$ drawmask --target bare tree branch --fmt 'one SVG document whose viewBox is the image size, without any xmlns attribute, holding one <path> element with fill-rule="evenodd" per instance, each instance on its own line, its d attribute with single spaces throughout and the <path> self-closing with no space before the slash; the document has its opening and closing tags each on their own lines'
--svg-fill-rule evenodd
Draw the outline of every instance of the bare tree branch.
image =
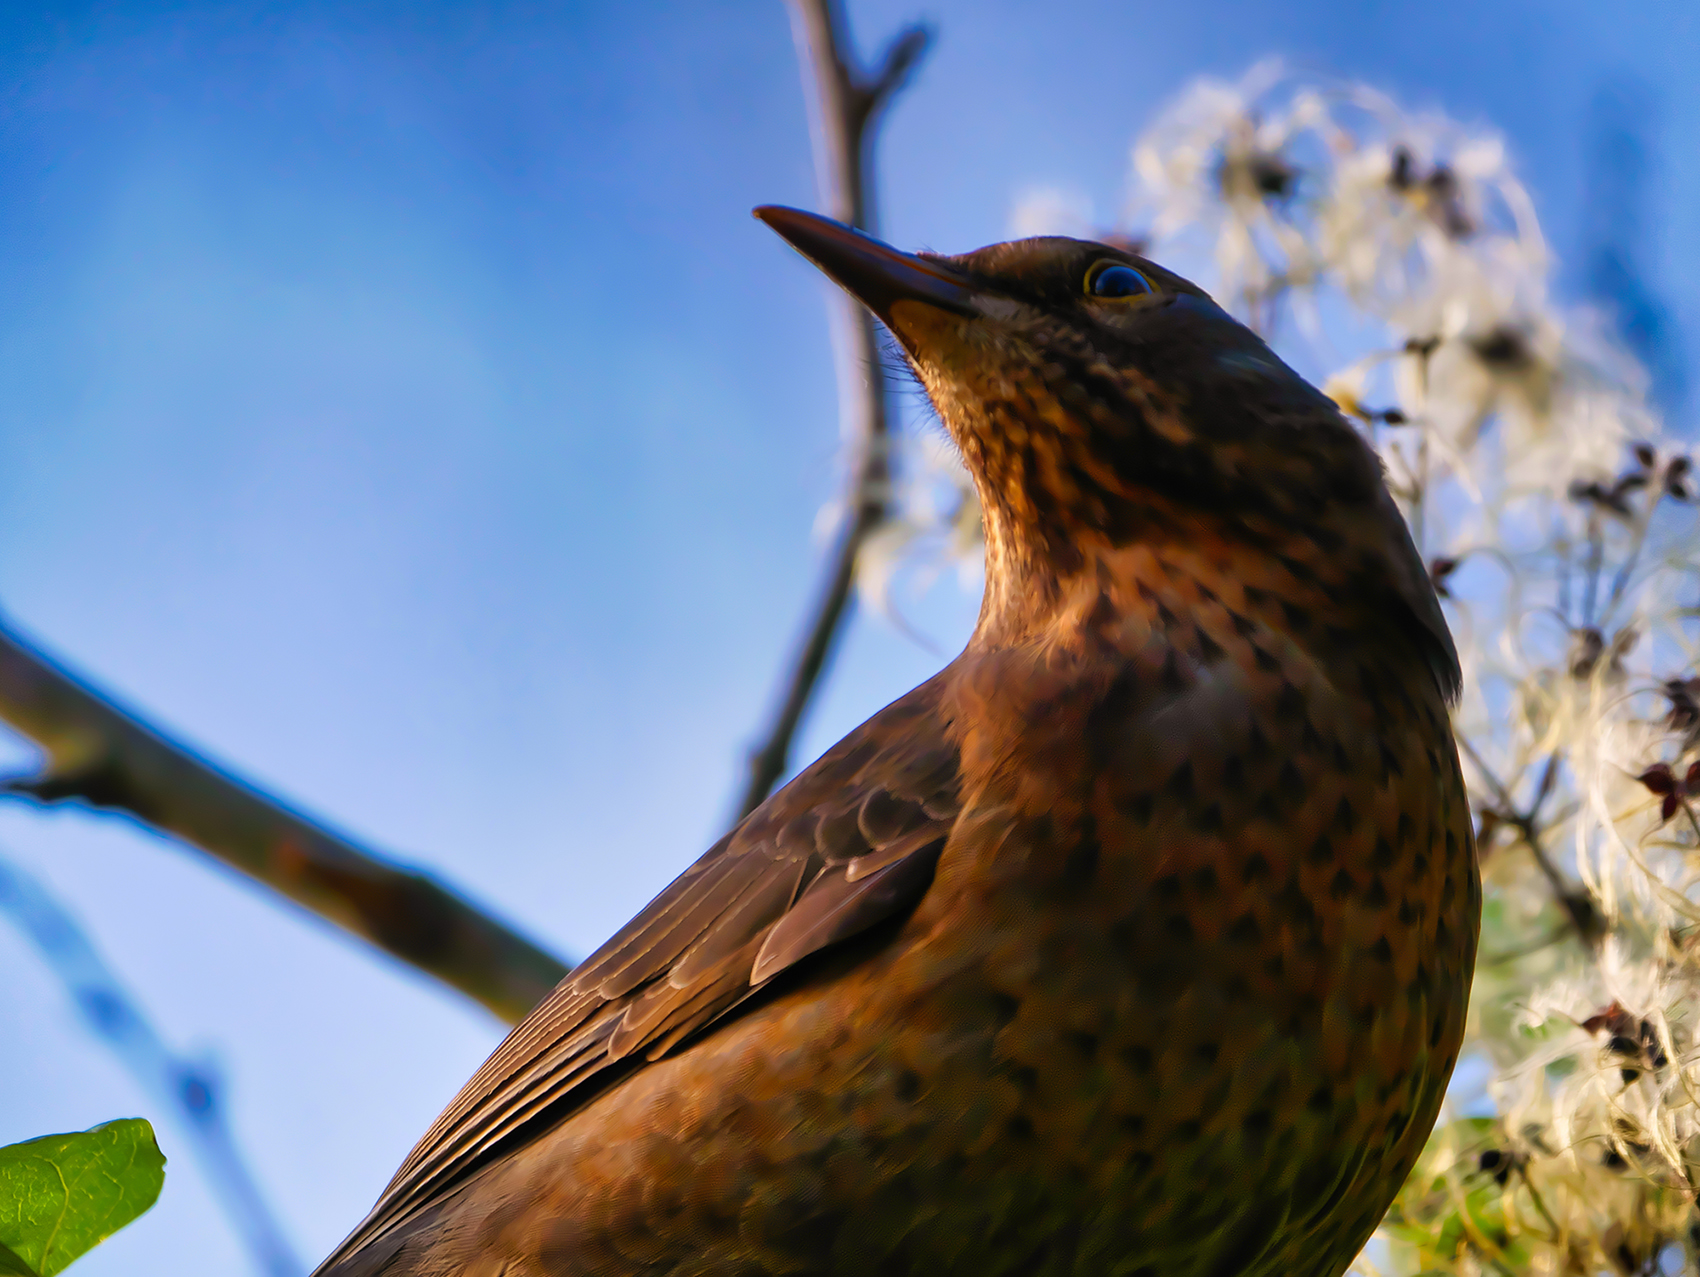
<svg viewBox="0 0 1700 1277">
<path fill-rule="evenodd" d="M 0 792 L 45 805 L 70 803 L 126 815 L 159 833 L 187 842 L 329 921 L 457 989 L 510 1023 L 518 1020 L 562 979 L 567 965 L 429 877 L 384 859 L 313 822 L 150 727 L 0 625 L 0 718 L 41 747 L 47 757 L 37 774 L 0 781 Z"/>
<path fill-rule="evenodd" d="M 738 812 L 740 818 L 759 806 L 787 770 L 793 740 L 848 617 L 858 556 L 865 542 L 887 517 L 891 483 L 888 383 L 873 317 L 846 296 L 833 298 L 843 432 L 853 451 L 843 528 L 831 555 L 822 589 L 763 743 L 750 754 L 748 781 Z M 791 0 L 795 37 L 807 87 L 813 86 L 813 133 L 822 202 L 831 216 L 858 229 L 874 231 L 871 146 L 882 111 L 907 81 L 931 39 L 922 26 L 908 27 L 891 41 L 875 69 L 868 71 L 856 67 L 840 0 Z"/>
</svg>

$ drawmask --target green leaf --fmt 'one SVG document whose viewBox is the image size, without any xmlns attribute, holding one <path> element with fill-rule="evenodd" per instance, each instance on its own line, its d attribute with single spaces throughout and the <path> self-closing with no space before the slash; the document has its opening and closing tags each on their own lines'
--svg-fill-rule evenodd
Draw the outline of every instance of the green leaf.
<svg viewBox="0 0 1700 1277">
<path fill-rule="evenodd" d="M 79 1256 L 144 1213 L 154 1204 L 163 1185 L 165 1162 L 148 1121 L 137 1118 L 112 1121 L 83 1132 L 47 1136 L 0 1148 L 0 1274 L 21 1274 L 25 1277 L 53 1277 Z"/>
</svg>

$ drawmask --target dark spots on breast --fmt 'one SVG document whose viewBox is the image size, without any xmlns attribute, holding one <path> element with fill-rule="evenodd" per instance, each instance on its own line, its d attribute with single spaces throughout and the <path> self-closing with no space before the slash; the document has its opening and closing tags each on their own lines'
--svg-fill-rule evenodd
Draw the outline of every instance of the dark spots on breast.
<svg viewBox="0 0 1700 1277">
<path fill-rule="evenodd" d="M 1290 1036 L 1296 1037 L 1308 1031 L 1314 1031 L 1320 1016 L 1320 1004 L 1315 997 L 1308 995 L 1300 995 L 1292 1000 L 1283 1021 L 1283 1032 Z"/>
<path fill-rule="evenodd" d="M 1224 763 L 1223 768 L 1222 780 L 1224 788 L 1230 792 L 1240 791 L 1245 786 L 1245 774 L 1243 761 L 1238 754 L 1228 756 Z"/>
<path fill-rule="evenodd" d="M 1024 1115 L 1018 1114 L 1008 1119 L 1005 1125 L 1006 1134 L 1012 1141 L 1023 1142 L 1032 1141 L 1035 1137 L 1035 1131 L 1031 1120 Z"/>
<path fill-rule="evenodd" d="M 1189 1144 L 1198 1139 L 1202 1129 L 1202 1123 L 1196 1119 L 1185 1119 L 1177 1124 L 1172 1131 L 1172 1137 L 1175 1141 L 1185 1144 Z"/>
<path fill-rule="evenodd" d="M 1215 896 L 1218 890 L 1218 882 L 1215 870 L 1211 865 L 1204 865 L 1193 871 L 1189 878 L 1189 883 L 1195 895 L 1202 898 L 1209 898 Z"/>
<path fill-rule="evenodd" d="M 1261 928 L 1254 914 L 1248 912 L 1242 915 L 1231 924 L 1225 933 L 1225 938 L 1230 942 L 1238 944 L 1255 944 L 1261 937 Z"/>
<path fill-rule="evenodd" d="M 1268 758 L 1271 751 L 1271 745 L 1266 735 L 1257 723 L 1253 722 L 1248 733 L 1246 748 L 1248 761 L 1254 765 Z"/>
<path fill-rule="evenodd" d="M 1182 895 L 1182 887 L 1177 874 L 1166 874 L 1152 881 L 1151 889 L 1153 896 L 1159 901 L 1166 904 L 1173 904 L 1179 901 Z"/>
<path fill-rule="evenodd" d="M 1015 1019 L 1020 1007 L 1020 999 L 1002 991 L 992 990 L 987 995 L 992 1018 L 999 1027 L 1006 1026 Z"/>
<path fill-rule="evenodd" d="M 1261 671 L 1273 673 L 1280 669 L 1280 663 L 1276 658 L 1259 646 L 1252 644 L 1251 651 L 1256 665 Z"/>
<path fill-rule="evenodd" d="M 1395 836 L 1398 847 L 1402 850 L 1409 844 L 1414 835 L 1414 823 L 1408 813 L 1401 812 L 1397 825 Z"/>
<path fill-rule="evenodd" d="M 1195 933 L 1192 923 L 1186 916 L 1179 914 L 1172 914 L 1164 919 L 1164 930 L 1166 935 L 1170 940 L 1181 943 L 1186 943 L 1192 941 Z"/>
<path fill-rule="evenodd" d="M 1293 557 L 1276 554 L 1274 558 L 1295 580 L 1308 583 L 1316 580 L 1316 575 L 1309 565 Z M 1313 537 L 1316 529 L 1312 528 L 1308 530 Z"/>
<path fill-rule="evenodd" d="M 1164 786 L 1165 795 L 1182 802 L 1191 800 L 1194 794 L 1194 777 L 1192 763 L 1188 760 L 1180 765 L 1172 774 Z"/>
<path fill-rule="evenodd" d="M 1192 820 L 1192 826 L 1196 833 L 1209 835 L 1219 833 L 1223 826 L 1223 817 L 1220 803 L 1211 803 L 1200 811 Z"/>
<path fill-rule="evenodd" d="M 1257 818 L 1273 824 L 1281 824 L 1281 813 L 1272 791 L 1265 791 L 1258 796 L 1253 807 L 1253 814 Z"/>
<path fill-rule="evenodd" d="M 1380 682 L 1372 668 L 1366 665 L 1358 668 L 1360 689 L 1365 699 L 1370 703 L 1378 718 L 1385 712 L 1383 702 Z"/>
<path fill-rule="evenodd" d="M 1197 1045 L 1192 1052 L 1196 1063 L 1207 1067 L 1215 1063 L 1220 1053 L 1220 1044 L 1213 1042 L 1204 1042 Z"/>
<path fill-rule="evenodd" d="M 1132 1072 L 1143 1075 L 1150 1072 L 1154 1062 L 1152 1052 L 1144 1045 L 1130 1045 L 1119 1050 L 1118 1056 Z"/>
<path fill-rule="evenodd" d="M 1096 877 L 1101 859 L 1101 848 L 1089 817 L 1079 840 L 1064 861 L 1058 884 L 1066 890 L 1082 890 L 1090 886 Z"/>
<path fill-rule="evenodd" d="M 1382 880 L 1379 874 L 1372 877 L 1369 885 L 1364 894 L 1364 903 L 1371 908 L 1381 908 L 1387 906 L 1389 898 Z"/>
<path fill-rule="evenodd" d="M 1350 775 L 1352 770 L 1350 757 L 1342 744 L 1338 741 L 1334 741 L 1332 745 L 1334 766 L 1343 775 Z"/>
<path fill-rule="evenodd" d="M 1370 950 L 1370 955 L 1379 962 L 1390 965 L 1394 959 L 1391 945 L 1384 935 Z M 1372 1008 L 1372 1016 L 1379 1012 Z"/>
<path fill-rule="evenodd" d="M 1324 1085 L 1315 1089 L 1305 1105 L 1312 1113 L 1326 1113 L 1331 1111 L 1334 1105 L 1334 1098 L 1332 1090 Z"/>
<path fill-rule="evenodd" d="M 1413 907 L 1412 903 L 1407 899 L 1402 899 L 1397 914 L 1398 921 L 1403 926 L 1412 926 L 1420 916 L 1420 911 Z"/>
<path fill-rule="evenodd" d="M 1355 811 L 1347 798 L 1342 797 L 1337 806 L 1334 818 L 1334 827 L 1343 834 L 1349 835 L 1356 826 L 1357 816 Z"/>
<path fill-rule="evenodd" d="M 1288 625 L 1295 630 L 1302 631 L 1307 630 L 1311 623 L 1311 615 L 1308 610 L 1283 598 L 1280 605 Z"/>
<path fill-rule="evenodd" d="M 1284 956 L 1277 953 L 1265 962 L 1262 969 L 1265 975 L 1274 980 L 1280 980 L 1284 974 Z"/>
<path fill-rule="evenodd" d="M 1419 853 L 1412 858 L 1411 866 L 1413 876 L 1419 879 L 1427 875 L 1430 865 L 1430 861 L 1427 855 Z"/>
<path fill-rule="evenodd" d="M 1308 755 L 1322 755 L 1325 750 L 1324 740 L 1311 723 L 1307 720 L 1304 724 L 1299 745 L 1300 751 Z"/>
<path fill-rule="evenodd" d="M 1278 719 L 1289 721 L 1302 717 L 1305 713 L 1305 699 L 1299 689 L 1290 682 L 1284 682 L 1281 691 L 1276 698 L 1275 711 Z"/>
<path fill-rule="evenodd" d="M 1378 837 L 1369 860 L 1373 868 L 1384 869 L 1391 867 L 1395 861 L 1395 853 L 1392 846 L 1385 837 Z"/>
<path fill-rule="evenodd" d="M 1196 634 L 1200 661 L 1206 664 L 1212 664 L 1223 658 L 1227 653 L 1202 627 L 1196 628 Z"/>
<path fill-rule="evenodd" d="M 1314 934 L 1317 928 L 1317 915 L 1313 903 L 1295 879 L 1289 879 L 1275 899 L 1275 903 L 1283 915 L 1300 935 Z"/>
<path fill-rule="evenodd" d="M 1403 769 L 1399 759 L 1383 742 L 1379 747 L 1382 767 L 1382 785 L 1385 786 L 1390 783 L 1390 777 L 1403 777 Z"/>
<path fill-rule="evenodd" d="M 1141 826 L 1149 825 L 1153 816 L 1155 799 L 1152 793 L 1146 792 L 1120 798 L 1116 801 L 1117 810 Z"/>
<path fill-rule="evenodd" d="M 1026 1065 L 1014 1065 L 1006 1068 L 1006 1074 L 1017 1089 L 1024 1095 L 1033 1093 L 1038 1087 L 1038 1072 L 1033 1068 Z"/>
<path fill-rule="evenodd" d="M 1307 797 L 1307 788 L 1301 775 L 1290 759 L 1283 764 L 1277 778 L 1277 787 L 1282 797 L 1289 803 L 1295 806 L 1302 805 Z"/>
<path fill-rule="evenodd" d="M 1448 830 L 1445 835 L 1445 854 L 1449 862 L 1456 860 L 1459 850 L 1458 841 L 1454 832 Z"/>
<path fill-rule="evenodd" d="M 1263 607 L 1268 601 L 1270 597 L 1269 592 L 1253 585 L 1245 585 L 1242 590 L 1245 601 L 1248 606 L 1255 609 Z"/>
<path fill-rule="evenodd" d="M 1312 864 L 1319 865 L 1332 862 L 1336 858 L 1332 841 L 1327 834 L 1322 834 L 1314 842 L 1306 855 L 1306 860 Z"/>
<path fill-rule="evenodd" d="M 1101 1043 L 1098 1035 L 1084 1030 L 1064 1030 L 1060 1037 L 1086 1060 L 1094 1059 Z"/>
<path fill-rule="evenodd" d="M 1257 622 L 1242 614 L 1229 610 L 1228 618 L 1233 629 L 1242 637 L 1248 638 L 1258 630 Z"/>
<path fill-rule="evenodd" d="M 897 1099 L 904 1103 L 911 1103 L 920 1096 L 921 1080 L 918 1074 L 912 1070 L 904 1069 L 896 1076 L 894 1090 Z"/>
<path fill-rule="evenodd" d="M 1245 861 L 1242 867 L 1242 879 L 1248 884 L 1263 881 L 1268 881 L 1271 876 L 1271 870 L 1268 860 L 1260 853 L 1253 853 Z"/>
<path fill-rule="evenodd" d="M 1412 717 L 1417 717 L 1417 707 L 1405 685 L 1404 679 L 1392 678 L 1388 680 L 1400 705 L 1406 714 Z M 1438 761 L 1430 750 L 1429 757 L 1431 770 L 1438 771 Z"/>
<path fill-rule="evenodd" d="M 1356 887 L 1355 879 L 1345 870 L 1341 868 L 1330 882 L 1329 893 L 1334 900 L 1342 900 L 1347 898 L 1352 894 Z"/>
<path fill-rule="evenodd" d="M 1437 1016 L 1433 1022 L 1429 1042 L 1429 1046 L 1431 1050 L 1437 1049 L 1445 1034 L 1446 1022 L 1444 1016 Z"/>
</svg>

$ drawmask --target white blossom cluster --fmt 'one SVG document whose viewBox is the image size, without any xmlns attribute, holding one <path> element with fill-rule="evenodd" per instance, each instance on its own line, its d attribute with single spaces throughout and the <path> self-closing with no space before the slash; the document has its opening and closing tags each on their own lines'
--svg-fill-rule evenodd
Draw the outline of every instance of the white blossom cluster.
<svg viewBox="0 0 1700 1277">
<path fill-rule="evenodd" d="M 1209 260 L 1212 292 L 1300 367 L 1321 369 L 1329 392 L 1378 449 L 1445 605 L 1464 660 L 1466 693 L 1455 719 L 1478 826 L 1487 902 L 1465 1057 L 1439 1128 L 1377 1238 L 1357 1263 L 1364 1273 L 1650 1275 L 1700 1269 L 1700 714 L 1700 537 L 1692 463 L 1647 405 L 1645 372 L 1613 341 L 1605 318 L 1558 302 L 1551 287 L 1553 261 L 1530 200 L 1496 135 L 1404 109 L 1369 88 L 1302 78 L 1271 62 L 1234 84 L 1201 79 L 1163 112 L 1134 148 L 1132 209 L 1123 227 L 1165 262 Z M 890 538 L 887 561 L 925 532 L 967 554 L 977 511 L 969 499 L 915 508 Z M 1020 231 L 1087 234 L 1091 211 L 1077 198 L 1039 190 L 1015 214 Z M 941 462 L 922 489 L 937 493 Z"/>
</svg>

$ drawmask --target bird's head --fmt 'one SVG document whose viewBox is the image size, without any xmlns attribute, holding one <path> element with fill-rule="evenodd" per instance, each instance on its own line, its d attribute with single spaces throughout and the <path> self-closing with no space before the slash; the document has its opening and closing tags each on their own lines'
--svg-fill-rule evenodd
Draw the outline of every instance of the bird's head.
<svg viewBox="0 0 1700 1277">
<path fill-rule="evenodd" d="M 1091 546 L 1187 535 L 1187 524 L 1266 545 L 1306 538 L 1337 558 L 1343 549 L 1361 558 L 1350 573 L 1370 595 L 1396 593 L 1444 650 L 1442 682 L 1456 685 L 1456 656 L 1420 559 L 1387 490 L 1378 457 L 1329 400 L 1285 365 L 1256 334 L 1219 308 L 1202 289 L 1135 253 L 1100 243 L 1052 236 L 995 245 L 962 255 L 907 254 L 824 217 L 771 205 L 755 213 L 868 308 L 891 330 L 963 455 L 986 512 L 988 597 L 1034 598 L 1086 567 Z"/>
</svg>

